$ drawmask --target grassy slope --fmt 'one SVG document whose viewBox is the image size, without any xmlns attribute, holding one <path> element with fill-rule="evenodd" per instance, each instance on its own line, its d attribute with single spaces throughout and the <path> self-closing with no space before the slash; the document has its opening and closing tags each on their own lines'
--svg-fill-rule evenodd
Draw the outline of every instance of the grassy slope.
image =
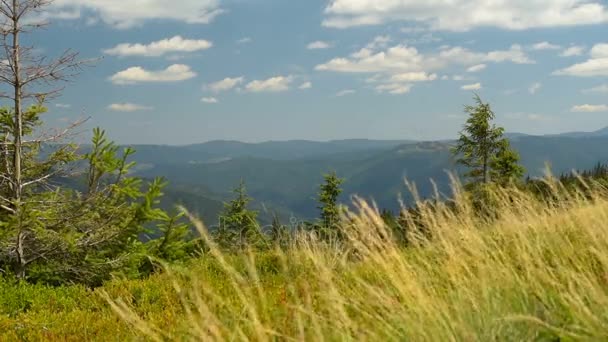
<svg viewBox="0 0 608 342">
<path fill-rule="evenodd" d="M 433 241 L 403 251 L 384 238 L 386 232 L 373 209 L 360 201 L 351 217 L 355 222 L 349 229 L 349 248 L 358 258 L 346 258 L 345 251 L 305 240 L 296 248 L 284 253 L 266 253 L 241 257 L 222 255 L 218 250 L 182 268 L 142 281 L 115 281 L 94 292 L 77 287 L 53 289 L 29 285 L 15 286 L 0 282 L 0 340 L 132 340 L 144 334 L 152 339 L 267 340 L 277 337 L 313 340 L 332 340 L 497 341 L 607 340 L 608 333 L 608 201 L 601 199 L 593 202 L 573 197 L 568 207 L 549 207 L 516 192 L 508 201 L 499 195 L 501 219 L 492 223 L 474 219 L 465 201 L 461 202 L 461 214 L 455 215 L 443 209 L 423 217 L 434 235 Z M 115 307 L 111 309 L 104 298 L 109 298 Z"/>
</svg>

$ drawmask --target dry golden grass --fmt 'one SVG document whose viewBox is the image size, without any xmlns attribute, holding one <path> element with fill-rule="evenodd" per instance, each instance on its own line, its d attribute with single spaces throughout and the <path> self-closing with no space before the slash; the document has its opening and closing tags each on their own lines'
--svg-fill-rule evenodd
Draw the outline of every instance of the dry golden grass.
<svg viewBox="0 0 608 342">
<path fill-rule="evenodd" d="M 491 220 L 480 218 L 474 214 L 469 200 L 460 196 L 452 209 L 442 204 L 426 207 L 421 219 L 433 238 L 427 239 L 411 230 L 410 237 L 416 241 L 415 245 L 404 249 L 393 241 L 376 208 L 361 200 L 355 200 L 353 210 L 346 215 L 344 229 L 348 240 L 341 246 L 331 246 L 303 236 L 290 250 L 232 256 L 223 254 L 208 237 L 201 221 L 193 221 L 211 246 L 210 255 L 203 258 L 214 265 L 214 275 L 196 268 L 169 274 L 183 307 L 183 326 L 179 329 L 159 325 L 119 299 L 106 296 L 115 312 L 141 334 L 153 340 L 268 340 L 473 341 L 509 341 L 608 340 L 608 201 L 599 187 L 594 196 L 587 198 L 576 192 L 569 193 L 559 205 L 540 202 L 530 195 L 516 190 L 495 191 L 492 196 L 499 216 Z"/>
</svg>

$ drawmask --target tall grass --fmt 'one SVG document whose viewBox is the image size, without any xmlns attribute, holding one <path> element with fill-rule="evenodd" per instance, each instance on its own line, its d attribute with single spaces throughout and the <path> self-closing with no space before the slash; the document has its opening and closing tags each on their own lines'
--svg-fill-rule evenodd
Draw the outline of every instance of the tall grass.
<svg viewBox="0 0 608 342">
<path fill-rule="evenodd" d="M 343 227 L 347 240 L 340 244 L 321 243 L 308 236 L 300 236 L 291 249 L 262 253 L 248 252 L 238 256 L 225 254 L 212 243 L 202 222 L 193 218 L 194 223 L 211 248 L 200 262 L 209 263 L 204 272 L 195 267 L 190 270 L 168 270 L 168 277 L 180 299 L 184 315 L 179 329 L 158 324 L 119 298 L 105 294 L 115 312 L 140 333 L 153 340 L 268 340 L 477 341 L 507 341 L 608 340 L 608 202 L 605 189 L 597 187 L 583 195 L 580 191 L 568 192 L 556 186 L 555 193 L 559 201 L 545 202 L 517 189 L 493 191 L 491 198 L 497 214 L 490 219 L 476 215 L 471 199 L 457 192 L 454 205 L 437 204 L 422 206 L 421 217 L 407 227 L 413 244 L 407 248 L 396 244 L 374 205 L 355 198 L 352 210 L 346 215 Z M 420 224 L 426 228 L 424 234 L 418 234 Z"/>
</svg>

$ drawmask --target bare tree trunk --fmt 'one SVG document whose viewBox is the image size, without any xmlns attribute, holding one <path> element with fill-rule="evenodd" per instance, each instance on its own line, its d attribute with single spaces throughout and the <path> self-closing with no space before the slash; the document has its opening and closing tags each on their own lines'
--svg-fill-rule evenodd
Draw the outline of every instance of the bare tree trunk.
<svg viewBox="0 0 608 342">
<path fill-rule="evenodd" d="M 13 201 L 13 208 L 17 217 L 17 263 L 16 276 L 20 279 L 24 279 L 26 274 L 24 243 L 25 234 L 23 225 L 21 209 L 22 203 L 22 167 L 23 137 L 22 98 L 20 47 L 19 36 L 20 32 L 18 12 L 19 5 L 18 0 L 12 0 L 12 45 L 11 47 L 14 78 L 13 88 L 14 92 L 14 129 L 13 135 L 14 140 L 13 161 L 13 191 L 11 200 Z"/>
<path fill-rule="evenodd" d="M 20 30 L 18 12 L 18 0 L 13 0 L 12 23 L 12 50 L 14 81 L 14 122 L 15 126 L 14 133 L 14 151 L 13 162 L 14 182 L 13 197 L 14 205 L 18 216 L 22 198 L 22 169 L 21 165 L 22 157 L 22 138 L 23 133 L 22 110 L 22 91 L 21 76 L 19 36 Z"/>
<path fill-rule="evenodd" d="M 24 247 L 25 232 L 21 228 L 17 237 L 17 246 L 16 250 L 17 254 L 17 261 L 15 267 L 15 274 L 18 279 L 25 279 L 26 275 L 26 268 L 27 268 L 25 256 Z M 21 224 L 21 219 L 20 222 Z"/>
</svg>

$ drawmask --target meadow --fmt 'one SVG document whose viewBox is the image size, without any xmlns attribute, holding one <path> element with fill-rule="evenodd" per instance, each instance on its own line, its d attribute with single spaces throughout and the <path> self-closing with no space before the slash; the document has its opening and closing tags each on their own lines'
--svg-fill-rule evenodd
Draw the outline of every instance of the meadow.
<svg viewBox="0 0 608 342">
<path fill-rule="evenodd" d="M 394 242 L 378 211 L 372 204 L 356 199 L 343 224 L 346 240 L 338 244 L 317 241 L 311 236 L 298 236 L 290 248 L 229 254 L 223 252 L 208 239 L 210 249 L 198 258 L 181 265 L 166 266 L 165 271 L 143 280 L 113 280 L 97 290 L 76 286 L 50 287 L 0 280 L 0 341 L 18 341 L 239 340 L 272 341 L 282 340 L 493 341 L 593 341 L 608 339 L 608 210 L 607 189 L 597 186 L 590 192 L 560 190 L 555 187 L 555 201 L 541 201 L 529 193 L 513 189 L 495 191 L 492 196 L 495 215 L 481 217 L 476 214 L 467 195 L 457 195 L 452 203 L 422 204 L 422 215 L 416 220 L 416 227 L 425 226 L 423 233 L 411 223 L 410 245 L 406 248 Z M 208 238 L 204 224 L 192 218 L 204 238 Z"/>
</svg>

